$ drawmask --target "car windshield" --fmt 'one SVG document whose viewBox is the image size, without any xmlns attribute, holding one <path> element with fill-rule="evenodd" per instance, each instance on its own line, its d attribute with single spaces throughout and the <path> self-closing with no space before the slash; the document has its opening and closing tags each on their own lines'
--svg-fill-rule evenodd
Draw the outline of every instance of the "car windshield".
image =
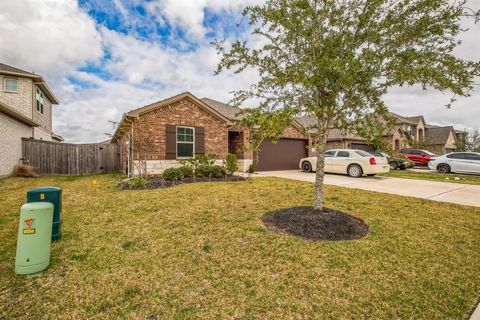
<svg viewBox="0 0 480 320">
<path fill-rule="evenodd" d="M 360 151 L 356 151 L 354 152 L 363 157 L 369 157 L 373 156 L 369 153 L 364 151 L 358 150 Z"/>
</svg>

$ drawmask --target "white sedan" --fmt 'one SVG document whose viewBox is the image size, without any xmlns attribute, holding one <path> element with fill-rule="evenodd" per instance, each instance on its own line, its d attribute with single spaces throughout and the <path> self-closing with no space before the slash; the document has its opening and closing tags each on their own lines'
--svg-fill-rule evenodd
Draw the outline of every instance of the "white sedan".
<svg viewBox="0 0 480 320">
<path fill-rule="evenodd" d="M 428 164 L 428 167 L 441 173 L 448 173 L 452 172 L 459 173 L 467 173 L 480 174 L 480 153 L 468 152 L 455 152 L 433 158 Z"/>
<path fill-rule="evenodd" d="M 324 170 L 328 173 L 337 173 L 346 174 L 352 177 L 360 177 L 364 175 L 371 176 L 382 173 L 386 173 L 390 171 L 390 167 L 387 159 L 383 157 L 378 157 L 362 150 L 344 149 L 336 149 L 334 150 L 329 150 L 325 152 L 325 163 Z M 306 172 L 316 171 L 317 157 L 309 157 L 307 158 L 302 158 L 299 163 L 300 169 Z"/>
</svg>

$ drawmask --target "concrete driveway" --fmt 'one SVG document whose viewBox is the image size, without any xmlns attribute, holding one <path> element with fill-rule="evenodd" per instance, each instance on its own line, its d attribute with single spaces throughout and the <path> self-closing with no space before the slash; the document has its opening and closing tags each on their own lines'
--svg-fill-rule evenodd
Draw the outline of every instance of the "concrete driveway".
<svg viewBox="0 0 480 320">
<path fill-rule="evenodd" d="M 480 207 L 480 185 L 471 185 L 455 183 L 441 182 L 421 180 L 384 177 L 373 177 L 351 178 L 345 175 L 325 174 L 325 184 L 340 186 L 393 194 L 453 203 Z M 284 171 L 274 171 L 260 172 L 254 176 L 276 177 L 302 181 L 315 182 L 315 173 L 306 173 L 295 170 L 286 170 Z"/>
</svg>

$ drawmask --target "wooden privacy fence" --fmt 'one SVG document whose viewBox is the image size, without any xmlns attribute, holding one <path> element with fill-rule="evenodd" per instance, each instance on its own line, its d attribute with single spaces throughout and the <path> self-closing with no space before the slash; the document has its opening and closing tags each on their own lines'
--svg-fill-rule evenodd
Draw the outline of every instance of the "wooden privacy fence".
<svg viewBox="0 0 480 320">
<path fill-rule="evenodd" d="M 22 138 L 22 150 L 23 160 L 30 165 L 36 168 L 40 174 L 86 175 L 100 173 L 115 173 L 120 171 L 120 163 L 119 148 L 117 144 L 70 144 Z"/>
</svg>

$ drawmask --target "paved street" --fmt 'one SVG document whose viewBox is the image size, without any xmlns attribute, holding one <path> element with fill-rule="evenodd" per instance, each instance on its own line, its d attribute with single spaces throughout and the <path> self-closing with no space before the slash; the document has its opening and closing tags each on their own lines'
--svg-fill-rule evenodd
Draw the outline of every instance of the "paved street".
<svg viewBox="0 0 480 320">
<path fill-rule="evenodd" d="M 477 206 L 480 207 L 480 185 L 471 185 L 455 183 L 408 179 L 385 177 L 371 177 L 353 178 L 343 175 L 327 174 L 325 177 L 326 184 L 386 193 L 408 196 L 465 205 Z M 256 176 L 269 176 L 311 182 L 313 183 L 315 179 L 315 173 L 306 173 L 295 170 L 286 170 L 284 171 L 273 171 L 259 172 Z"/>
</svg>

